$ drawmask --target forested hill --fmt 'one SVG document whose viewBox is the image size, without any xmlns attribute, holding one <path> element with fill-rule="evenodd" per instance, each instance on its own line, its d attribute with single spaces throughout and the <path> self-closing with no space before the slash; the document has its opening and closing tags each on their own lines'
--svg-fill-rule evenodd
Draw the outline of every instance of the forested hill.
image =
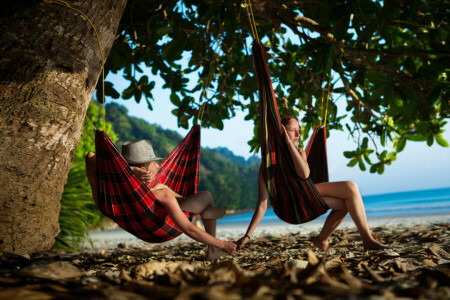
<svg viewBox="0 0 450 300">
<path fill-rule="evenodd" d="M 212 193 L 216 206 L 225 206 L 231 209 L 236 209 L 251 208 L 255 207 L 257 200 L 257 178 L 260 159 L 255 157 L 246 160 L 242 157 L 234 155 L 229 149 L 220 147 L 213 149 L 205 148 L 201 148 L 200 165 L 199 191 L 209 191 Z M 133 139 L 148 139 L 151 141 L 157 156 L 166 157 L 176 146 L 181 141 L 183 137 L 174 131 L 162 129 L 160 126 L 150 124 L 143 120 L 135 117 L 129 116 L 126 108 L 115 103 L 106 105 L 106 115 L 107 121 L 111 122 L 114 130 L 117 134 L 119 139 L 117 144 L 121 150 L 121 144 L 125 141 Z"/>
</svg>

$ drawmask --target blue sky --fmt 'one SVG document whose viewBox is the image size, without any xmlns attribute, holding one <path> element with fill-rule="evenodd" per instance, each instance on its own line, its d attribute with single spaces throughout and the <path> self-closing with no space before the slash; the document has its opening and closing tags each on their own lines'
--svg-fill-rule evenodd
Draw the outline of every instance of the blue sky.
<svg viewBox="0 0 450 300">
<path fill-rule="evenodd" d="M 358 167 L 347 167 L 348 160 L 342 155 L 343 151 L 354 150 L 355 145 L 345 132 L 332 131 L 327 142 L 328 150 L 328 158 L 330 177 L 330 181 L 352 180 L 358 184 L 363 195 L 380 194 L 394 192 L 437 188 L 450 186 L 450 148 L 443 148 L 435 143 L 430 147 L 423 143 L 408 141 L 405 150 L 398 155 L 396 160 L 392 165 L 387 167 L 382 175 L 374 174 L 360 171 Z M 177 118 L 170 112 L 176 107 L 169 101 L 170 90 L 161 88 L 162 80 L 158 77 L 154 76 L 149 72 L 145 73 L 150 79 L 156 81 L 154 92 L 155 101 L 152 102 L 153 110 L 149 110 L 144 98 L 139 105 L 133 99 L 127 100 L 115 100 L 107 99 L 107 103 L 115 102 L 126 107 L 129 111 L 129 115 L 144 119 L 151 124 L 158 124 L 163 128 L 178 131 L 183 137 L 188 131 L 177 127 Z M 238 111 L 233 119 L 224 121 L 224 129 L 220 131 L 216 129 L 202 129 L 202 136 L 201 141 L 202 147 L 226 147 L 237 155 L 247 158 L 251 156 L 250 148 L 246 142 L 252 138 L 253 130 L 253 122 L 244 121 L 245 112 Z M 120 93 L 129 84 L 118 74 L 110 74 L 107 78 Z M 338 114 L 344 114 L 345 100 L 343 96 L 338 102 Z M 447 123 L 446 131 L 443 135 L 446 140 L 450 142 L 450 127 Z"/>
</svg>

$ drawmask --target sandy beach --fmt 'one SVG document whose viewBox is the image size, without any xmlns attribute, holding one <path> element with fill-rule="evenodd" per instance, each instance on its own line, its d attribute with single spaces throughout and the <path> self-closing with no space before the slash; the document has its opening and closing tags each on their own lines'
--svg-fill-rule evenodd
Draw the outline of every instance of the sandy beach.
<svg viewBox="0 0 450 300">
<path fill-rule="evenodd" d="M 253 235 L 253 238 L 261 237 L 265 236 L 278 237 L 289 234 L 314 235 L 320 231 L 324 223 L 324 219 L 318 219 L 301 225 L 293 225 L 282 222 L 262 222 L 256 229 Z M 437 214 L 433 215 L 423 215 L 378 217 L 369 219 L 369 227 L 403 227 L 410 228 L 421 225 L 440 223 L 450 223 L 450 214 Z M 156 246 L 142 241 L 118 227 L 117 229 L 93 232 L 91 234 L 94 249 L 106 249 L 115 248 L 119 244 L 136 247 L 150 248 Z M 248 224 L 221 224 L 219 223 L 217 227 L 217 238 L 225 240 L 237 240 L 245 234 Z M 187 235 L 182 235 L 177 238 L 164 244 L 176 244 L 180 242 L 194 242 Z M 347 217 L 338 229 L 343 229 L 356 228 L 350 217 Z"/>
<path fill-rule="evenodd" d="M 29 258 L 6 254 L 1 256 L 0 299 L 223 299 L 450 299 L 450 224 L 448 215 L 378 218 L 369 221 L 374 237 L 391 248 L 369 251 L 364 250 L 358 234 L 350 221 L 346 221 L 330 240 L 332 247 L 329 252 L 323 252 L 312 246 L 311 241 L 323 222 L 319 220 L 300 226 L 288 226 L 284 224 L 262 224 L 249 243 L 234 257 L 226 256 L 214 263 L 204 261 L 205 246 L 182 236 L 168 243 L 160 244 L 144 244 L 117 231 L 104 232 L 93 234 L 94 248 L 75 252 L 65 251 L 46 253 Z M 219 238 L 237 239 L 246 228 L 228 227 L 219 228 Z"/>
</svg>

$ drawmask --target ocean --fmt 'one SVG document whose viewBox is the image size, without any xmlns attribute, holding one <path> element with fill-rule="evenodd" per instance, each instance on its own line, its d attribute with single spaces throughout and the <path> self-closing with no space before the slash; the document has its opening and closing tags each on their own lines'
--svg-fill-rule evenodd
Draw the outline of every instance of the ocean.
<svg viewBox="0 0 450 300">
<path fill-rule="evenodd" d="M 370 226 L 394 226 L 404 224 L 441 223 L 446 223 L 450 222 L 450 187 L 438 189 L 405 192 L 375 195 L 363 196 L 369 223 Z M 327 214 L 300 226 L 287 224 L 280 220 L 274 213 L 272 209 L 268 209 L 258 228 L 255 230 L 254 235 L 279 235 L 302 232 L 304 234 L 311 232 L 319 231 Z M 228 216 L 221 219 L 217 220 L 217 237 L 226 240 L 234 240 L 244 234 L 253 216 L 253 212 Z M 112 230 L 92 232 L 91 235 L 94 248 L 107 248 L 116 247 L 118 243 L 125 243 L 131 245 L 139 245 L 143 247 L 150 245 L 138 239 L 120 228 Z M 346 219 L 340 227 L 341 229 L 349 226 L 354 227 L 353 221 L 348 215 Z M 193 241 L 185 235 L 180 235 L 182 236 L 168 243 L 180 241 Z M 91 246 L 86 245 L 87 249 Z"/>
<path fill-rule="evenodd" d="M 363 199 L 368 219 L 373 218 L 395 216 L 430 215 L 439 214 L 448 214 L 450 219 L 450 187 L 436 189 L 401 192 L 375 195 L 363 196 Z M 222 224 L 225 225 L 249 224 L 253 215 L 253 212 L 227 216 L 217 221 L 218 225 Z M 282 222 L 275 214 L 272 209 L 268 209 L 260 223 L 275 223 Z M 319 219 L 325 219 L 328 213 L 318 218 Z"/>
</svg>

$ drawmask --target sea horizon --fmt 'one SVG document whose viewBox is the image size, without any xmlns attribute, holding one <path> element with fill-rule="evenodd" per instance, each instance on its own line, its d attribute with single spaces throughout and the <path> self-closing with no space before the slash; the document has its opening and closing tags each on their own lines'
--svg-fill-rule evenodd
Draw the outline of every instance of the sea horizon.
<svg viewBox="0 0 450 300">
<path fill-rule="evenodd" d="M 450 187 L 440 188 L 399 192 L 387 193 L 373 195 L 363 196 L 363 199 L 368 219 L 382 217 L 395 217 L 421 215 L 419 216 L 449 214 L 450 219 Z M 227 216 L 217 221 L 218 225 L 244 224 L 249 224 L 253 215 L 253 211 Z M 285 223 L 277 217 L 272 208 L 268 208 L 265 215 L 260 223 Z M 318 219 L 325 219 L 329 212 L 317 218 Z"/>
</svg>

